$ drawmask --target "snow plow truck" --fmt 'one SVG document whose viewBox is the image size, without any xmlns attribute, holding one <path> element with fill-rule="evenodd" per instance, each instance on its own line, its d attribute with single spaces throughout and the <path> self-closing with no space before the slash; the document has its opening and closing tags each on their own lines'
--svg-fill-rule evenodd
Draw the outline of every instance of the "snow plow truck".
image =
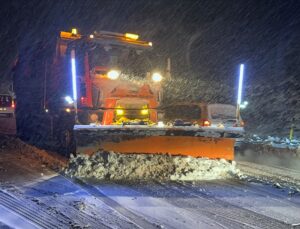
<svg viewBox="0 0 300 229">
<path fill-rule="evenodd" d="M 153 43 L 141 40 L 137 34 L 126 33 L 124 34 L 101 31 L 86 35 L 81 34 L 75 29 L 69 32 L 61 32 L 54 45 L 50 41 L 37 43 L 21 49 L 15 72 L 14 82 L 17 99 L 17 119 L 18 133 L 20 137 L 38 146 L 59 151 L 66 154 L 71 152 L 92 154 L 100 150 L 127 153 L 155 154 L 160 153 L 198 157 L 234 159 L 234 150 L 235 138 L 241 137 L 241 133 L 227 128 L 212 128 L 199 114 L 199 119 L 190 126 L 168 125 L 164 124 L 164 111 L 161 107 L 163 96 L 163 85 L 167 78 L 168 72 L 164 71 L 153 64 Z"/>
</svg>

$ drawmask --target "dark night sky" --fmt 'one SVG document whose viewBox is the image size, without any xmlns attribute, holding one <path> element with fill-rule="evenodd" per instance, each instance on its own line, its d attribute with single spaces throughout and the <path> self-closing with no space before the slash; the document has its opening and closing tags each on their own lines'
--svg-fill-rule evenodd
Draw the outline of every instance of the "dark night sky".
<svg viewBox="0 0 300 229">
<path fill-rule="evenodd" d="M 118 0 L 62 0 L 58 1 L 48 0 L 31 0 L 26 1 L 18 0 L 5 0 L 0 2 L 0 43 L 1 79 L 8 78 L 13 61 L 21 47 L 33 44 L 40 39 L 54 40 L 60 30 L 68 30 L 72 27 L 77 27 L 84 33 L 89 33 L 95 30 L 104 30 L 120 32 L 134 32 L 140 34 L 144 39 L 152 40 L 158 53 L 163 56 L 171 56 L 173 63 L 173 72 L 178 76 L 220 80 L 227 83 L 234 82 L 237 72 L 237 65 L 242 62 L 246 63 L 248 82 L 259 82 L 274 79 L 279 79 L 287 74 L 294 74 L 299 77 L 299 67 L 300 1 L 288 0 L 284 1 L 276 0 L 271 1 L 261 0 L 205 0 Z"/>
<path fill-rule="evenodd" d="M 143 39 L 153 41 L 155 51 L 162 57 L 172 57 L 172 72 L 175 79 L 165 87 L 171 100 L 175 100 L 179 97 L 184 100 L 203 100 L 209 102 L 235 102 L 238 71 L 238 65 L 244 62 L 246 66 L 245 82 L 246 88 L 243 98 L 249 101 L 249 105 L 242 115 L 249 127 L 255 133 L 272 133 L 288 135 L 291 124 L 296 124 L 296 131 L 300 137 L 300 0 L 26 0 L 3 0 L 0 4 L 0 92 L 2 84 L 7 85 L 7 80 L 12 77 L 11 70 L 18 53 L 28 46 L 34 47 L 36 43 L 42 40 L 54 43 L 60 30 L 69 30 L 73 27 L 77 27 L 83 33 L 105 30 L 119 32 L 131 32 L 140 34 Z"/>
</svg>

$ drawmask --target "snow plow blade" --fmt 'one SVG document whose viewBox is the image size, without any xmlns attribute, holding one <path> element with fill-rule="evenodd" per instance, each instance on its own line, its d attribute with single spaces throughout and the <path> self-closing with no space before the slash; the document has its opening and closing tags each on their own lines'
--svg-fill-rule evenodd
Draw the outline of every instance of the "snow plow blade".
<svg viewBox="0 0 300 229">
<path fill-rule="evenodd" d="M 167 128 L 145 127 L 140 127 L 130 126 L 126 127 L 106 126 L 95 127 L 87 126 L 75 126 L 74 130 L 76 141 L 76 150 L 77 154 L 86 154 L 91 155 L 98 151 L 112 151 L 120 153 L 161 154 L 165 154 L 186 156 L 199 157 L 205 157 L 213 159 L 219 159 L 234 160 L 234 150 L 235 138 L 239 137 L 242 135 L 232 132 L 216 130 L 207 130 L 199 128 Z"/>
</svg>

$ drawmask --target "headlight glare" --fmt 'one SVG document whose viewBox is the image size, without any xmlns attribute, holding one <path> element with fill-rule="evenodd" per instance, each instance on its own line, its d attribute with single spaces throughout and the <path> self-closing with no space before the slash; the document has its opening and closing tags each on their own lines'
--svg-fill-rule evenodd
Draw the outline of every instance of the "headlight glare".
<svg viewBox="0 0 300 229">
<path fill-rule="evenodd" d="M 116 70 L 111 70 L 107 73 L 107 77 L 112 80 L 114 80 L 118 79 L 118 78 L 120 75 L 120 71 Z"/>
<path fill-rule="evenodd" d="M 152 75 L 152 79 L 154 82 L 158 82 L 162 81 L 162 75 L 159 73 L 153 73 Z"/>
</svg>

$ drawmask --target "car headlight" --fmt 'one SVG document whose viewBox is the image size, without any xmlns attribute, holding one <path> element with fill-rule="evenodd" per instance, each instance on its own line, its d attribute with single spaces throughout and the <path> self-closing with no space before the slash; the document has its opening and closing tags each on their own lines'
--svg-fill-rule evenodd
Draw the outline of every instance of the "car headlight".
<svg viewBox="0 0 300 229">
<path fill-rule="evenodd" d="M 111 70 L 107 73 L 107 77 L 112 80 L 114 80 L 118 79 L 118 78 L 120 75 L 120 71 L 116 70 Z"/>
<path fill-rule="evenodd" d="M 152 79 L 154 82 L 158 82 L 162 81 L 162 75 L 159 73 L 153 73 L 152 75 Z"/>
</svg>

